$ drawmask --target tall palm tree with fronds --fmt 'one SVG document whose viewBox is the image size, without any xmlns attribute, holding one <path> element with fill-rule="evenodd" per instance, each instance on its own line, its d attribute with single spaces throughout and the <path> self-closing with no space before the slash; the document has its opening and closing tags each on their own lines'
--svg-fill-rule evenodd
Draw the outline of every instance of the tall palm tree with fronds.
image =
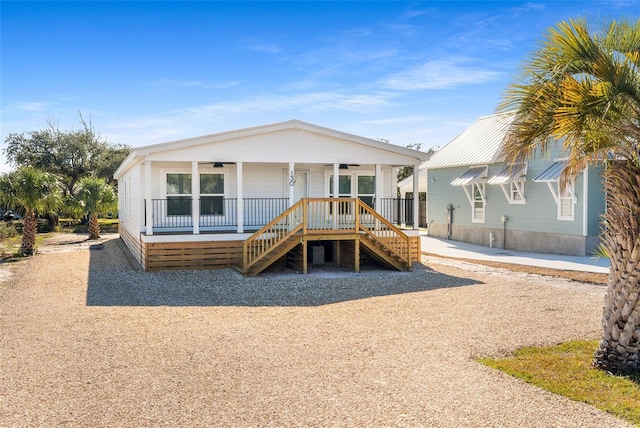
<svg viewBox="0 0 640 428">
<path fill-rule="evenodd" d="M 100 238 L 100 225 L 97 217 L 110 211 L 115 211 L 117 207 L 117 196 L 112 186 L 107 183 L 105 179 L 96 177 L 86 177 L 80 180 L 77 199 L 84 208 L 89 217 L 89 239 L 96 239 Z"/>
<path fill-rule="evenodd" d="M 8 208 L 16 210 L 24 215 L 21 248 L 21 254 L 26 256 L 33 255 L 35 251 L 37 231 L 37 220 L 35 216 L 57 211 L 62 204 L 61 192 L 62 188 L 58 176 L 30 167 L 22 167 L 12 172 L 3 174 L 0 178 L 0 202 Z"/>
<path fill-rule="evenodd" d="M 524 66 L 522 78 L 507 89 L 501 111 L 515 111 L 516 117 L 513 128 L 503 146 L 503 153 L 509 163 L 525 161 L 540 153 L 548 153 L 557 143 L 568 161 L 560 183 L 568 183 L 590 163 L 597 162 L 605 165 L 604 184 L 606 195 L 606 211 L 602 219 L 602 251 L 610 257 L 611 265 L 602 318 L 603 334 L 593 362 L 598 367 L 617 374 L 639 373 L 640 369 L 640 103 L 640 21 L 613 21 L 591 29 L 584 19 L 561 22 L 549 30 L 541 46 Z"/>
</svg>

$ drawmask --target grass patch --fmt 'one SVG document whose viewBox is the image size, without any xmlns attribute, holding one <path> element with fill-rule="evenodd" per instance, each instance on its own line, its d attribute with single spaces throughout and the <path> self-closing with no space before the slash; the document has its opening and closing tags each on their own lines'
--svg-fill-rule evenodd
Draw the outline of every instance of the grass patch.
<svg viewBox="0 0 640 428">
<path fill-rule="evenodd" d="M 88 233 L 88 224 L 83 224 L 78 221 L 75 221 L 70 219 L 62 218 L 59 222 L 58 230 L 63 233 Z M 101 233 L 118 233 L 118 229 L 119 219 L 99 218 L 100 230 Z"/>
<path fill-rule="evenodd" d="M 10 237 L 11 238 L 0 239 L 0 259 L 10 259 L 16 257 L 21 257 L 20 252 L 22 240 L 22 234 Z M 36 249 L 42 245 L 45 239 L 51 236 L 51 233 L 38 233 L 36 236 Z"/>
<path fill-rule="evenodd" d="M 479 362 L 549 391 L 577 401 L 584 402 L 640 426 L 640 377 L 635 379 L 610 375 L 592 366 L 593 357 L 599 341 L 573 341 L 560 345 L 541 348 L 525 348 L 518 350 L 511 356 L 504 358 L 481 358 Z"/>
</svg>

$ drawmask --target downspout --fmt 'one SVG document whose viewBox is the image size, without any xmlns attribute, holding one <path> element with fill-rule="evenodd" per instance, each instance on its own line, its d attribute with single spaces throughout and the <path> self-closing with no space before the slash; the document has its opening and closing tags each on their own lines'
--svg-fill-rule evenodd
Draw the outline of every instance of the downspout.
<svg viewBox="0 0 640 428">
<path fill-rule="evenodd" d="M 146 159 L 144 163 L 145 167 L 145 201 L 146 223 L 145 234 L 149 236 L 153 235 L 153 204 L 151 188 L 151 161 Z"/>
</svg>

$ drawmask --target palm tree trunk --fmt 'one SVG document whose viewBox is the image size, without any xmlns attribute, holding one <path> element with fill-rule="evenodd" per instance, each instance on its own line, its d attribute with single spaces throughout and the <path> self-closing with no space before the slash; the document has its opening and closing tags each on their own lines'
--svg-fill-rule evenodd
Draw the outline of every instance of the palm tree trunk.
<svg viewBox="0 0 640 428">
<path fill-rule="evenodd" d="M 100 225 L 98 219 L 97 214 L 93 213 L 91 213 L 88 226 L 89 235 L 89 239 L 99 239 L 100 237 Z"/>
<path fill-rule="evenodd" d="M 37 227 L 37 221 L 35 217 L 35 213 L 32 211 L 28 211 L 25 216 L 23 222 L 22 236 L 21 249 L 21 254 L 24 256 L 29 256 L 34 254 L 36 241 Z"/>
<path fill-rule="evenodd" d="M 594 359 L 595 366 L 615 374 L 625 375 L 640 373 L 640 218 L 640 166 L 636 157 L 634 160 L 610 162 L 605 172 L 605 184 L 607 208 L 603 218 L 603 246 L 610 258 L 611 265 L 602 317 L 603 333 L 599 348 L 596 352 Z"/>
</svg>

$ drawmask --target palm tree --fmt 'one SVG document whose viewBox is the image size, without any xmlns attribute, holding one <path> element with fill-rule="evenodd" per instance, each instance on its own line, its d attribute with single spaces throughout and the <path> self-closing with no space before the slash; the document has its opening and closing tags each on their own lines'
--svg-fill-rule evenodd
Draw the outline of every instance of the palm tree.
<svg viewBox="0 0 640 428">
<path fill-rule="evenodd" d="M 80 180 L 77 196 L 77 200 L 84 206 L 85 211 L 89 216 L 89 239 L 96 239 L 100 238 L 100 227 L 98 219 L 98 215 L 104 214 L 110 211 L 115 211 L 117 204 L 117 197 L 113 187 L 108 184 L 105 179 L 96 177 L 86 177 Z"/>
<path fill-rule="evenodd" d="M 567 183 L 590 163 L 598 162 L 605 165 L 604 180 L 607 207 L 602 219 L 601 245 L 603 253 L 610 257 L 611 265 L 602 318 L 603 334 L 593 362 L 597 367 L 618 374 L 640 373 L 640 160 L 640 22 L 613 21 L 594 29 L 590 28 L 585 20 L 568 20 L 549 29 L 543 44 L 524 66 L 522 79 L 508 88 L 500 109 L 504 111 L 515 111 L 516 117 L 512 131 L 504 142 L 503 150 L 506 160 L 512 164 L 530 159 L 535 155 L 548 153 L 553 144 L 559 144 L 568 161 L 560 183 Z"/>
<path fill-rule="evenodd" d="M 54 212 L 61 206 L 62 202 L 60 181 L 55 175 L 30 167 L 22 167 L 12 172 L 3 174 L 0 178 L 0 201 L 9 208 L 20 212 L 24 215 L 21 248 L 21 254 L 25 256 L 34 254 L 36 241 L 37 229 L 36 215 Z"/>
</svg>

